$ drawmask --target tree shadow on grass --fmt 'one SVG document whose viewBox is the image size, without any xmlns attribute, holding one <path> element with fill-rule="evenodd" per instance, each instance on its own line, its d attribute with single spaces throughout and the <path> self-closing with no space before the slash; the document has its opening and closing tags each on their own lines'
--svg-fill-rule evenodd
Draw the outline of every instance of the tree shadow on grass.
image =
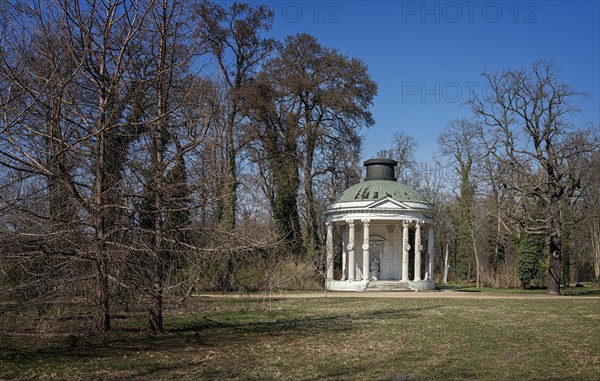
<svg viewBox="0 0 600 381">
<path fill-rule="evenodd" d="M 566 296 L 600 296 L 600 289 L 586 289 L 571 288 L 567 289 L 562 289 L 562 294 Z"/>
<path fill-rule="evenodd" d="M 440 308 L 441 304 L 432 306 L 409 309 L 396 309 L 390 308 L 373 311 L 322 316 L 310 316 L 306 317 L 274 319 L 269 321 L 259 321 L 235 323 L 221 321 L 205 316 L 200 321 L 180 327 L 168 331 L 172 333 L 179 334 L 191 332 L 212 331 L 218 332 L 231 331 L 244 332 L 258 334 L 279 334 L 291 332 L 301 334 L 317 334 L 325 330 L 329 332 L 338 332 L 356 328 L 356 324 L 369 324 L 373 320 L 400 319 L 412 319 L 417 318 L 427 311 Z"/>
<path fill-rule="evenodd" d="M 455 287 L 453 291 L 464 293 L 480 293 L 497 294 L 501 293 L 519 295 L 541 295 L 546 291 L 547 287 L 536 286 L 532 286 L 526 289 L 497 289 L 485 288 L 479 289 L 469 286 L 467 287 Z M 561 295 L 568 296 L 600 296 L 600 289 L 594 288 L 579 288 L 570 287 L 566 288 L 561 288 Z"/>
<path fill-rule="evenodd" d="M 173 360 L 172 364 L 159 362 L 147 353 L 155 353 L 179 356 L 183 351 L 204 349 L 216 351 L 225 350 L 241 344 L 256 343 L 274 336 L 290 335 L 290 337 L 317 336 L 324 333 L 331 334 L 351 332 L 364 325 L 370 326 L 374 321 L 416 319 L 431 310 L 440 309 L 440 304 L 410 309 L 389 308 L 361 312 L 311 316 L 289 317 L 273 315 L 268 313 L 262 314 L 252 321 L 223 321 L 218 317 L 224 315 L 198 314 L 193 322 L 175 322 L 175 327 L 160 334 L 143 333 L 138 330 L 124 329 L 100 335 L 60 337 L 49 340 L 41 340 L 31 346 L 24 343 L 0 341 L 0 362 L 24 369 L 33 370 L 45 363 L 44 369 L 68 365 L 72 369 L 80 369 L 78 374 L 86 375 L 86 363 L 92 360 L 101 360 L 108 365 L 101 370 L 106 371 L 125 369 L 130 376 L 122 378 L 142 379 L 149 375 L 164 374 L 182 368 L 180 357 Z M 210 368 L 202 371 L 210 373 Z M 153 359 L 140 360 L 149 357 Z"/>
</svg>

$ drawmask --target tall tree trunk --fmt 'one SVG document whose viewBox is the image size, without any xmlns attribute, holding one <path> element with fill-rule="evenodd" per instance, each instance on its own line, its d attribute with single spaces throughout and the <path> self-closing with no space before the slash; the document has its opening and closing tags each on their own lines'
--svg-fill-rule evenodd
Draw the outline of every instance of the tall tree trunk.
<svg viewBox="0 0 600 381">
<path fill-rule="evenodd" d="M 600 220 L 597 219 L 590 224 L 590 233 L 592 240 L 592 252 L 594 268 L 594 273 L 596 281 L 598 286 L 600 286 Z"/>
<path fill-rule="evenodd" d="M 106 332 L 111 329 L 110 318 L 108 275 L 108 258 L 107 258 L 105 237 L 106 221 L 105 217 L 106 211 L 106 202 L 104 193 L 105 189 L 106 176 L 105 169 L 105 133 L 101 126 L 96 148 L 95 179 L 95 206 L 94 210 L 95 214 L 95 235 L 97 251 L 94 261 L 96 268 L 96 280 L 95 291 L 96 297 L 93 324 L 94 331 L 99 332 Z"/>
<path fill-rule="evenodd" d="M 95 156 L 94 218 L 96 246 L 97 250 L 94 261 L 96 266 L 96 279 L 95 292 L 96 296 L 95 305 L 93 329 L 97 332 L 105 332 L 110 330 L 110 315 L 109 298 L 108 275 L 108 256 L 106 252 L 106 220 L 105 216 L 107 212 L 106 187 L 107 179 L 106 166 L 106 130 L 105 132 L 106 95 L 104 89 L 101 89 L 99 105 L 100 114 L 98 126 L 99 132 L 96 143 L 95 152 Z"/>
<path fill-rule="evenodd" d="M 47 114 L 47 131 L 48 135 L 47 144 L 47 164 L 50 170 L 51 175 L 47 177 L 49 204 L 49 229 L 52 233 L 63 231 L 62 237 L 65 233 L 64 228 L 70 229 L 69 225 L 72 223 L 76 213 L 75 209 L 70 201 L 70 190 L 68 184 L 71 170 L 70 169 L 71 164 L 67 158 L 68 146 L 64 141 L 61 131 L 61 114 L 62 100 L 60 96 L 55 95 L 52 104 L 51 112 Z M 68 242 L 68 237 L 64 237 L 61 243 Z"/>
<path fill-rule="evenodd" d="M 450 267 L 448 263 L 449 257 L 449 245 L 450 244 L 446 243 L 444 259 L 444 265 L 443 278 L 442 282 L 445 284 L 449 283 L 448 282 L 448 275 L 449 267 Z"/>
<path fill-rule="evenodd" d="M 562 268 L 562 218 L 559 203 L 555 198 L 551 197 L 550 205 L 549 207 L 551 215 L 549 241 L 549 263 L 547 280 L 548 284 L 547 289 L 547 294 L 552 295 L 560 295 L 560 279 Z"/>
<path fill-rule="evenodd" d="M 479 288 L 480 286 L 480 262 L 477 248 L 474 238 L 473 241 L 473 247 L 476 263 L 476 288 Z"/>
<path fill-rule="evenodd" d="M 111 328 L 109 300 L 108 273 L 108 259 L 104 258 L 97 258 L 94 262 L 96 266 L 96 305 L 93 317 L 93 330 L 96 332 L 105 332 L 110 331 Z"/>
<path fill-rule="evenodd" d="M 472 264 L 472 260 L 471 256 L 469 256 L 468 261 L 467 275 L 466 279 L 466 283 L 469 284 L 471 283 L 471 274 Z"/>
<path fill-rule="evenodd" d="M 151 329 L 156 332 L 160 332 L 163 331 L 163 282 L 161 272 L 159 269 L 154 276 L 153 283 L 153 289 L 150 296 L 149 311 L 149 325 Z"/>
<path fill-rule="evenodd" d="M 237 112 L 232 111 L 228 117 L 226 132 L 225 152 L 226 156 L 225 171 L 225 179 L 223 199 L 222 222 L 222 227 L 228 231 L 232 231 L 235 229 L 236 221 L 237 199 L 237 189 L 238 185 L 237 172 L 237 165 L 236 161 L 237 151 L 235 147 L 234 130 L 235 120 Z M 231 106 L 235 109 L 238 107 L 236 102 Z"/>
<path fill-rule="evenodd" d="M 552 197 L 551 196 L 549 209 L 550 211 L 550 232 L 549 236 L 550 240 L 549 245 L 550 252 L 549 253 L 548 278 L 548 284 L 547 295 L 560 295 L 560 276 L 562 272 L 562 217 L 559 202 L 556 198 Z"/>
<path fill-rule="evenodd" d="M 154 143 L 152 147 L 154 156 L 154 168 L 153 179 L 151 187 L 154 194 L 152 218 L 152 222 L 154 230 L 152 239 L 153 247 L 152 260 L 155 264 L 149 268 L 153 269 L 152 280 L 152 287 L 150 292 L 149 313 L 149 323 L 150 327 L 153 331 L 158 332 L 163 330 L 163 269 L 166 254 L 163 245 L 163 217 L 165 212 L 162 200 L 163 179 L 162 176 L 162 153 L 159 141 L 160 136 Z M 159 130 L 157 135 L 161 135 Z"/>
<path fill-rule="evenodd" d="M 270 166 L 272 171 L 274 186 L 274 204 L 273 217 L 276 223 L 278 232 L 280 236 L 289 246 L 291 252 L 296 255 L 301 255 L 302 240 L 297 203 L 297 195 L 300 184 L 300 180 L 298 171 L 297 152 L 295 137 L 284 132 L 279 136 L 275 126 L 268 125 L 264 140 Z M 284 141 L 284 144 L 279 144 L 280 138 Z"/>
<path fill-rule="evenodd" d="M 474 221 L 471 221 L 470 225 L 471 235 L 472 245 L 476 263 L 476 288 L 480 288 L 480 271 L 481 269 L 477 246 L 475 238 L 475 236 Z"/>
<path fill-rule="evenodd" d="M 498 264 L 500 260 L 500 243 L 501 233 L 500 235 L 501 228 L 500 205 L 500 194 L 496 188 L 495 190 L 495 202 L 496 224 L 496 229 L 495 234 L 496 232 L 494 247 L 494 287 L 499 288 L 500 284 L 498 273 Z M 506 263 L 506 258 L 504 258 L 504 259 Z"/>
<path fill-rule="evenodd" d="M 223 189 L 221 215 L 221 227 L 228 232 L 232 232 L 236 226 L 237 198 L 238 179 L 237 178 L 237 165 L 236 161 L 237 151 L 235 147 L 234 130 L 236 112 L 231 112 L 228 118 L 226 129 L 225 156 L 225 179 Z M 222 258 L 225 267 L 227 271 L 221 273 L 220 285 L 223 290 L 233 290 L 234 286 L 233 274 L 234 268 L 234 259 L 227 255 Z M 234 102 L 233 109 L 237 108 L 237 103 Z"/>
<path fill-rule="evenodd" d="M 169 34 L 174 34 L 171 30 L 168 5 L 167 1 L 163 0 L 160 10 L 159 29 L 160 34 L 159 53 L 157 65 L 158 69 L 156 98 L 157 116 L 157 121 L 151 125 L 150 136 L 152 168 L 150 187 L 152 194 L 153 213 L 151 213 L 152 240 L 154 266 L 149 267 L 153 269 L 152 278 L 152 289 L 150 293 L 149 312 L 149 325 L 152 330 L 158 332 L 163 330 L 163 303 L 164 265 L 166 254 L 164 246 L 164 217 L 166 213 L 164 199 L 166 182 L 164 176 L 165 165 L 164 160 L 164 155 L 169 139 L 169 133 L 168 129 L 169 123 L 168 106 L 169 92 L 172 76 L 172 68 L 167 62 L 167 57 Z"/>
<path fill-rule="evenodd" d="M 307 249 L 307 257 L 312 258 L 313 254 L 317 252 L 319 248 L 320 242 L 318 231 L 319 231 L 318 214 L 316 207 L 316 202 L 313 187 L 313 166 L 315 146 L 315 136 L 308 136 L 306 147 L 306 156 L 304 168 L 304 189 L 306 200 L 307 226 L 307 240 L 305 244 Z"/>
</svg>

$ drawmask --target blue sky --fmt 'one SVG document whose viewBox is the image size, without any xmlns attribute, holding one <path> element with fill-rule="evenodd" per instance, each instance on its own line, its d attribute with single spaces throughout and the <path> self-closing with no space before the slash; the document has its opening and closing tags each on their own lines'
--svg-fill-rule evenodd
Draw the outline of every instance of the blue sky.
<svg viewBox="0 0 600 381">
<path fill-rule="evenodd" d="M 415 156 L 420 161 L 429 161 L 437 149 L 436 137 L 451 119 L 471 116 L 470 110 L 463 103 L 468 100 L 470 91 L 483 89 L 482 72 L 530 66 L 536 60 L 553 60 L 561 70 L 561 78 L 578 90 L 588 93 L 588 98 L 576 100 L 582 112 L 572 119 L 580 125 L 588 121 L 600 126 L 600 1 L 416 1 L 291 1 L 277 0 L 264 2 L 273 9 L 275 16 L 273 35 L 282 40 L 288 34 L 307 32 L 315 35 L 322 44 L 364 61 L 368 65 L 371 76 L 379 83 L 379 93 L 374 102 L 373 111 L 376 123 L 374 127 L 364 131 L 365 139 L 363 158 L 368 159 L 380 149 L 387 148 L 394 132 L 403 129 L 420 143 Z"/>
</svg>

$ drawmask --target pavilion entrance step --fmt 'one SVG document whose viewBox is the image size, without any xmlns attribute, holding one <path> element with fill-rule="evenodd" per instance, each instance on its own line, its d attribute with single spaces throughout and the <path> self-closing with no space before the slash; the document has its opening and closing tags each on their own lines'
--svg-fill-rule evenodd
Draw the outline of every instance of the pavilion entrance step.
<svg viewBox="0 0 600 381">
<path fill-rule="evenodd" d="M 370 281 L 365 291 L 416 291 L 410 287 L 408 283 L 401 281 L 384 281 L 380 280 L 378 281 Z"/>
</svg>

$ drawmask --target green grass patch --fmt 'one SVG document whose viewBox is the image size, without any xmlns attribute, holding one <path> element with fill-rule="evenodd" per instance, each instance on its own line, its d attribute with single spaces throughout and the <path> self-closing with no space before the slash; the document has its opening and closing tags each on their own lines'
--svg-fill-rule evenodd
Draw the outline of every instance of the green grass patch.
<svg viewBox="0 0 600 381">
<path fill-rule="evenodd" d="M 0 338 L 0 379 L 141 380 L 153 379 L 192 380 L 328 380 L 351 379 L 382 380 L 600 380 L 600 299 L 569 298 L 543 299 L 347 298 L 330 298 L 274 299 L 271 311 L 263 311 L 261 300 L 245 299 L 196 298 L 186 311 L 171 310 L 166 320 L 167 333 L 154 335 L 141 330 L 143 319 L 115 321 L 115 332 L 93 336 L 66 335 L 54 337 L 26 336 Z"/>
</svg>

